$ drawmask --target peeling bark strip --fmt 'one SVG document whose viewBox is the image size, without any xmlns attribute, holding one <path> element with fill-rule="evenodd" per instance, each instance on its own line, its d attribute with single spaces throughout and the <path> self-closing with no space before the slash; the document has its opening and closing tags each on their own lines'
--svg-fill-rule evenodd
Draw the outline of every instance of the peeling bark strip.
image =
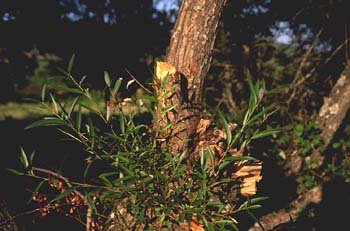
<svg viewBox="0 0 350 231">
<path fill-rule="evenodd" d="M 174 152 L 182 152 L 188 150 L 188 142 L 182 142 L 185 140 L 191 139 L 196 130 L 197 125 L 199 121 L 201 112 L 202 94 L 204 79 L 209 69 L 212 57 L 212 52 L 216 36 L 219 19 L 226 0 L 183 0 L 171 39 L 166 58 L 166 62 L 174 66 L 177 71 L 181 73 L 182 77 L 180 85 L 181 91 L 178 102 L 180 105 L 174 109 L 174 117 L 172 121 L 174 124 L 174 128 L 171 133 L 171 136 L 168 142 Z M 169 107 L 172 105 L 164 105 Z M 169 88 L 173 87 L 170 84 Z M 170 102 L 175 100 L 168 100 Z"/>
</svg>

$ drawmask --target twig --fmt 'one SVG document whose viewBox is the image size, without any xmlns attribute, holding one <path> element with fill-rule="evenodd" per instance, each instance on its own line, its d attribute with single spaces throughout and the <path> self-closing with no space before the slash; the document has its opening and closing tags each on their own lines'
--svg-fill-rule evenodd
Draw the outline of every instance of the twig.
<svg viewBox="0 0 350 231">
<path fill-rule="evenodd" d="M 144 86 L 132 75 L 128 69 L 125 69 L 132 79 L 142 88 L 147 92 L 150 94 L 153 94 L 151 90 L 148 89 Z"/>
<path fill-rule="evenodd" d="M 84 200 L 84 202 L 88 207 L 86 218 L 86 231 L 90 231 L 91 230 L 92 214 L 92 208 L 87 199 L 82 193 L 77 190 L 73 190 L 74 193 Z M 32 170 L 48 174 L 52 175 L 64 181 L 68 187 L 72 187 L 72 185 L 70 181 L 65 177 L 51 170 L 35 167 L 33 167 Z"/>
</svg>

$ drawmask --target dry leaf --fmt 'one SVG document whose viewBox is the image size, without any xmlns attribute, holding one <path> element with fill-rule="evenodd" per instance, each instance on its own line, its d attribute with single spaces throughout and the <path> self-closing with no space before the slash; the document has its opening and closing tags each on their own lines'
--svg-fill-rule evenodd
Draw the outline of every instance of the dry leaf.
<svg viewBox="0 0 350 231">
<path fill-rule="evenodd" d="M 177 72 L 175 67 L 170 64 L 166 62 L 158 62 L 157 60 L 155 67 L 155 75 L 161 82 L 166 76 L 170 76 L 173 75 Z"/>
<path fill-rule="evenodd" d="M 135 80 L 133 79 L 129 81 L 128 80 L 126 87 L 127 90 L 131 84 L 135 82 Z"/>
<path fill-rule="evenodd" d="M 190 230 L 193 231 L 205 231 L 205 230 L 202 225 L 199 224 L 196 218 L 193 218 L 191 222 Z"/>
</svg>

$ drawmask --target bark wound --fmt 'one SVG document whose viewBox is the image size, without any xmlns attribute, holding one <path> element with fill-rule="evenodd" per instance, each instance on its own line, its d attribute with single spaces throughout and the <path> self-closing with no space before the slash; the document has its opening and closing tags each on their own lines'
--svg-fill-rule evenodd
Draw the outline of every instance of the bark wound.
<svg viewBox="0 0 350 231">
<path fill-rule="evenodd" d="M 202 91 L 204 79 L 209 69 L 212 57 L 212 52 L 214 45 L 219 19 L 226 0 L 183 0 L 178 17 L 167 53 L 166 62 L 174 66 L 180 74 L 180 84 L 181 90 L 176 90 L 181 93 L 177 102 L 182 104 L 175 108 L 174 117 L 172 121 L 174 124 L 174 128 L 171 132 L 168 143 L 174 152 L 182 152 L 188 150 L 188 142 L 183 142 L 184 140 L 191 139 L 195 132 L 200 117 L 202 98 Z"/>
</svg>

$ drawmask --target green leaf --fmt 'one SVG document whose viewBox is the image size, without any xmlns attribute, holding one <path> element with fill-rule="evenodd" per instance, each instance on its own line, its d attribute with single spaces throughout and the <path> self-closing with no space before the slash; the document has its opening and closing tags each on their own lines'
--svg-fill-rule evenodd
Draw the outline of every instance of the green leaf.
<svg viewBox="0 0 350 231">
<path fill-rule="evenodd" d="M 217 200 L 215 201 L 209 201 L 207 204 L 207 206 L 222 206 L 223 204 L 221 201 Z"/>
<path fill-rule="evenodd" d="M 252 205 L 246 208 L 249 209 L 255 209 L 262 208 L 262 205 L 256 204 L 257 205 Z"/>
<path fill-rule="evenodd" d="M 242 204 L 239 208 L 240 209 L 247 209 L 249 206 L 249 209 L 251 205 L 260 201 L 266 200 L 270 198 L 268 197 L 256 197 L 258 198 L 249 199 Z"/>
<path fill-rule="evenodd" d="M 74 111 L 75 107 L 77 104 L 80 98 L 80 96 L 77 96 L 73 101 L 68 111 L 68 117 L 70 117 L 72 112 Z"/>
<path fill-rule="evenodd" d="M 163 110 L 162 111 L 163 114 L 165 114 L 170 111 L 174 109 L 178 104 L 179 103 L 175 103 L 175 104 Z"/>
<path fill-rule="evenodd" d="M 111 187 L 113 186 L 111 182 L 106 178 L 108 177 L 106 177 L 101 174 L 99 177 L 103 182 L 106 186 Z"/>
<path fill-rule="evenodd" d="M 80 85 L 83 83 L 87 76 L 85 75 L 84 75 L 79 82 Z"/>
<path fill-rule="evenodd" d="M 253 101 L 253 102 L 255 105 L 258 100 L 258 93 L 255 88 L 252 81 L 252 77 L 250 73 L 248 71 L 247 76 L 247 78 L 250 91 Z"/>
<path fill-rule="evenodd" d="M 47 180 L 45 179 L 41 181 L 36 187 L 32 193 L 31 196 L 27 202 L 28 205 L 32 200 L 35 195 L 40 189 L 42 186 Z"/>
<path fill-rule="evenodd" d="M 57 86 L 56 88 L 57 90 L 61 90 L 68 93 L 72 93 L 81 94 L 83 93 L 80 89 L 74 88 L 63 86 Z"/>
<path fill-rule="evenodd" d="M 41 92 L 41 99 L 43 103 L 45 100 L 46 88 L 46 84 L 44 84 Z"/>
<path fill-rule="evenodd" d="M 92 162 L 88 163 L 88 164 L 85 169 L 83 174 L 84 180 L 85 181 L 89 170 L 93 162 Z"/>
<path fill-rule="evenodd" d="M 225 224 L 235 223 L 231 220 L 220 220 L 213 222 L 216 224 L 220 224 L 227 225 Z"/>
<path fill-rule="evenodd" d="M 244 160 L 248 160 L 252 161 L 257 159 L 254 158 L 249 156 L 231 156 L 226 158 L 225 158 L 223 162 L 219 165 L 218 170 L 220 171 L 226 167 L 233 162 L 238 161 Z"/>
<path fill-rule="evenodd" d="M 247 121 L 246 126 L 250 125 L 251 124 L 255 121 L 262 117 L 269 112 L 272 108 L 273 107 L 270 106 L 266 107 L 261 111 L 253 116 L 253 117 L 248 120 L 250 121 Z M 274 111 L 272 112 L 270 112 L 269 115 L 270 115 L 274 112 L 276 112 Z"/>
<path fill-rule="evenodd" d="M 122 134 L 126 133 L 125 132 L 125 118 L 123 114 L 121 114 L 121 116 L 119 118 L 119 122 L 121 133 Z"/>
<path fill-rule="evenodd" d="M 266 130 L 259 132 L 258 133 L 253 135 L 251 139 L 256 139 L 261 138 L 275 134 L 281 131 L 279 130 L 281 129 L 270 129 Z"/>
<path fill-rule="evenodd" d="M 18 170 L 11 168 L 6 168 L 7 171 L 16 175 L 26 175 L 24 173 Z"/>
<path fill-rule="evenodd" d="M 226 140 L 228 145 L 231 145 L 232 139 L 232 134 L 228 124 L 222 112 L 220 110 L 219 112 L 219 116 L 223 123 L 226 135 Z"/>
<path fill-rule="evenodd" d="M 66 197 L 74 191 L 76 190 L 77 186 L 73 186 L 73 187 L 66 189 L 66 191 L 65 191 L 62 193 L 61 193 L 51 200 L 51 202 L 53 202 L 61 199 Z"/>
<path fill-rule="evenodd" d="M 332 147 L 335 149 L 341 146 L 341 143 L 339 142 L 335 142 L 337 143 L 333 143 Z"/>
<path fill-rule="evenodd" d="M 21 153 L 20 159 L 22 163 L 25 168 L 28 168 L 29 164 L 26 154 L 22 147 L 20 147 L 20 155 Z"/>
<path fill-rule="evenodd" d="M 45 118 L 34 122 L 26 127 L 25 126 L 25 130 L 30 129 L 37 127 L 48 126 L 52 126 L 67 125 L 67 123 L 66 121 L 50 117 L 50 118 L 45 119 Z"/>
<path fill-rule="evenodd" d="M 81 126 L 82 114 L 81 110 L 81 106 L 79 106 L 76 117 L 76 127 L 79 132 L 80 132 Z"/>
<path fill-rule="evenodd" d="M 70 59 L 67 70 L 70 75 L 72 68 L 74 62 L 75 56 L 75 54 L 73 54 Z"/>
<path fill-rule="evenodd" d="M 32 164 L 33 159 L 35 155 L 35 151 L 34 151 L 30 154 L 29 159 L 29 163 Z"/>
<path fill-rule="evenodd" d="M 300 137 L 300 135 L 301 137 L 304 131 L 304 126 L 301 124 L 299 124 L 295 126 L 295 129 L 296 135 Z"/>
<path fill-rule="evenodd" d="M 170 123 L 168 124 L 163 127 L 159 129 L 159 132 L 164 132 L 165 131 L 173 125 L 174 124 Z"/>
<path fill-rule="evenodd" d="M 111 86 L 111 82 L 110 77 L 107 71 L 104 71 L 104 80 L 107 86 L 110 87 Z"/>
<path fill-rule="evenodd" d="M 86 194 L 86 198 L 88 203 L 95 214 L 97 213 L 97 209 L 95 204 L 93 200 L 89 194 Z"/>
<path fill-rule="evenodd" d="M 118 78 L 115 83 L 113 90 L 114 95 L 116 95 L 116 94 L 119 90 L 122 80 L 122 78 Z"/>
<path fill-rule="evenodd" d="M 49 95 L 53 104 L 54 104 L 55 112 L 58 113 L 59 111 L 57 103 L 54 96 L 50 93 L 49 94 Z"/>
</svg>

